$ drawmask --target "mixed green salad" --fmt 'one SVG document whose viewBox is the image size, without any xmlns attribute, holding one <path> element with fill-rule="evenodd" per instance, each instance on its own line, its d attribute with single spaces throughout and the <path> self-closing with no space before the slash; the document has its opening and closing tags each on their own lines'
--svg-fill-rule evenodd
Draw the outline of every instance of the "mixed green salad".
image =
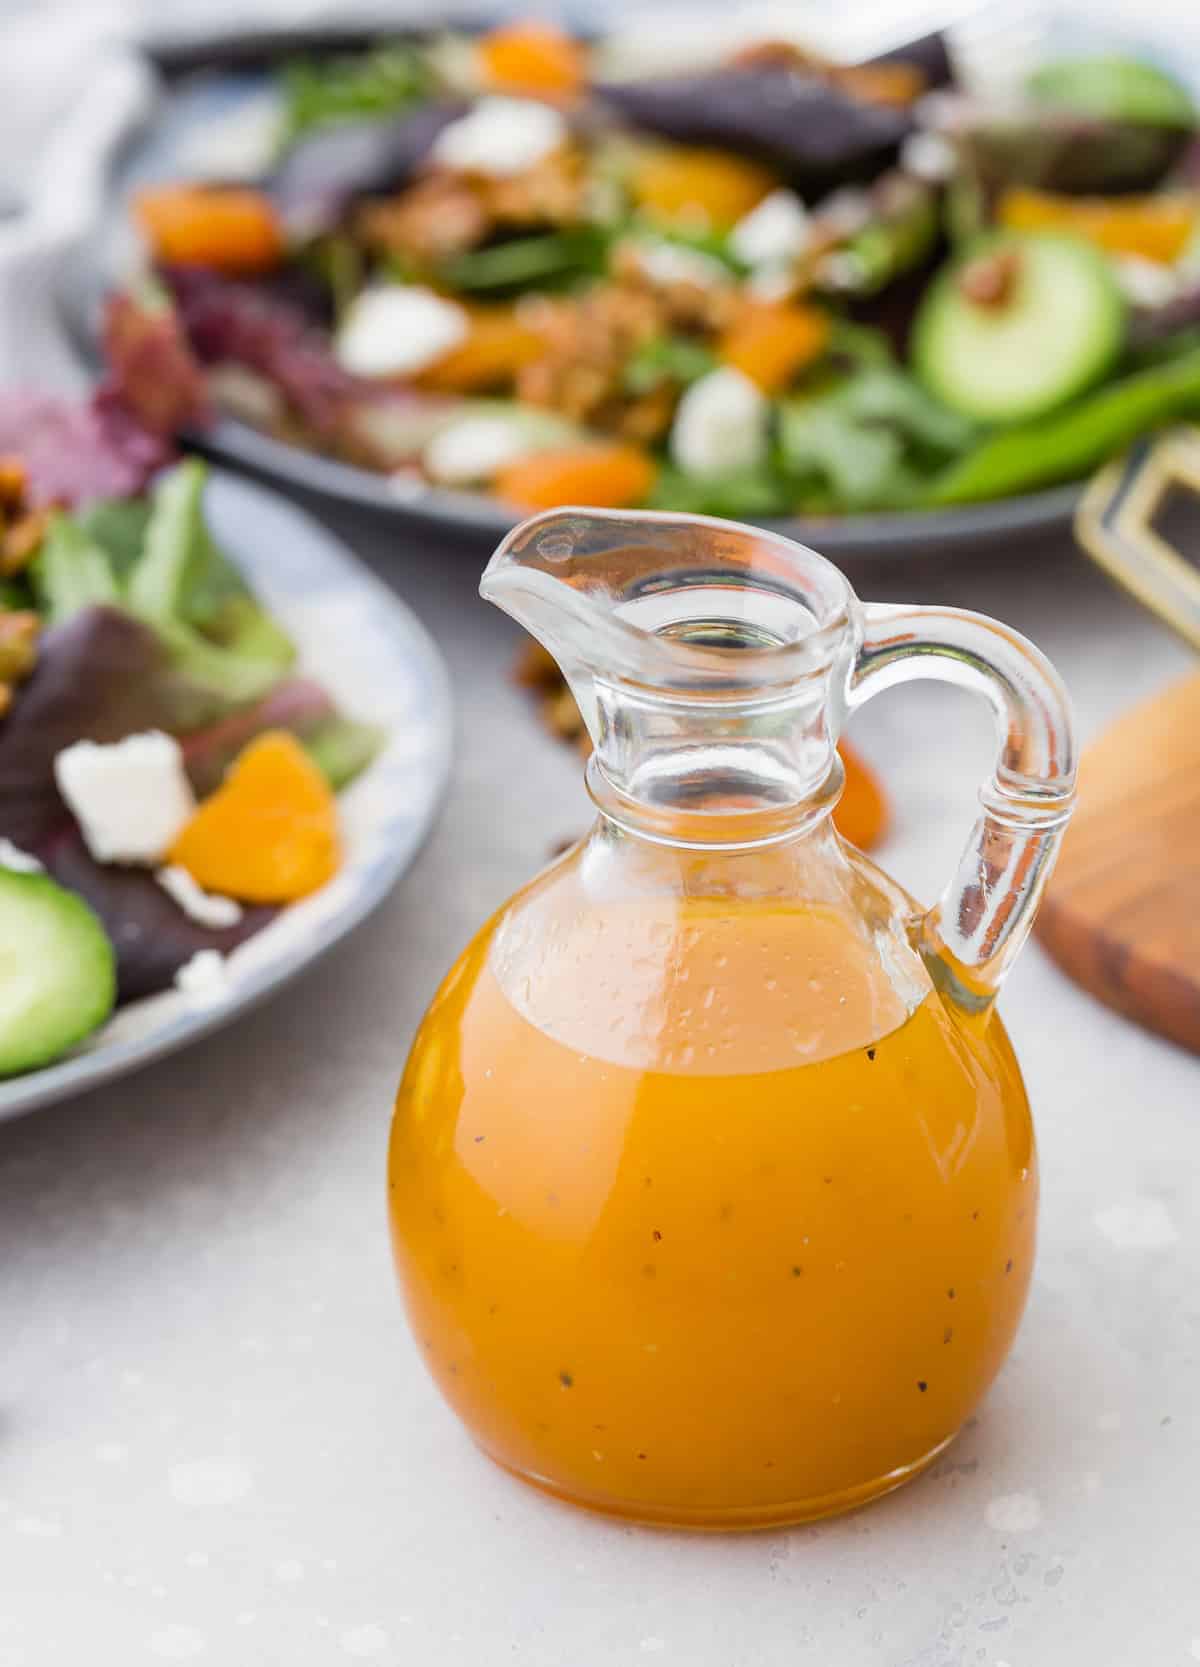
<svg viewBox="0 0 1200 1667">
<path fill-rule="evenodd" d="M 225 956 L 288 904 L 326 883 L 341 862 L 335 793 L 369 763 L 381 741 L 379 730 L 341 715 L 324 689 L 297 670 L 295 646 L 212 539 L 204 512 L 205 467 L 196 460 L 173 462 L 164 440 L 140 425 L 110 385 L 85 406 L 41 396 L 0 395 L 0 1078 L 48 1064 L 104 1024 L 115 1004 L 178 985 L 191 994 L 220 983 Z"/>
<path fill-rule="evenodd" d="M 1121 56 L 1038 63 L 1019 90 L 990 96 L 958 87 L 944 40 L 934 36 L 864 65 L 832 65 L 790 42 L 767 39 L 665 75 L 631 76 L 604 41 L 585 44 L 546 24 L 524 24 L 276 67 L 272 161 L 254 177 L 165 184 L 140 193 L 133 206 L 151 261 L 135 306 L 173 319 L 175 366 L 213 403 L 293 443 L 389 474 L 418 493 L 426 485 L 485 491 L 523 509 L 572 502 L 678 508 L 738 516 L 850 513 L 980 502 L 1076 479 L 1144 430 L 1200 411 L 1200 149 L 1191 94 L 1162 67 Z"/>
</svg>

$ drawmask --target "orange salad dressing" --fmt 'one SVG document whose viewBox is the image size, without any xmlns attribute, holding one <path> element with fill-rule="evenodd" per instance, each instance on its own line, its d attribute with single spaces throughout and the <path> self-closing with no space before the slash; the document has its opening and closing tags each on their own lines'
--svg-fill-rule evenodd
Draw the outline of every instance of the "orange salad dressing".
<svg viewBox="0 0 1200 1667">
<path fill-rule="evenodd" d="M 708 1527 L 756 1526 L 823 1515 L 886 1491 L 929 1461 L 967 1419 L 1005 1357 L 1023 1307 L 1033 1259 L 1037 1184 L 1031 1120 L 1019 1072 L 998 1019 L 977 1028 L 951 1018 L 932 992 L 908 1011 L 861 933 L 831 909 L 703 900 L 613 904 L 571 924 L 516 984 L 501 965 L 493 922 L 466 951 L 429 1011 L 399 1093 L 390 1154 L 389 1200 L 397 1260 L 419 1346 L 443 1393 L 489 1455 L 532 1481 L 583 1504 L 644 1520 Z"/>
</svg>

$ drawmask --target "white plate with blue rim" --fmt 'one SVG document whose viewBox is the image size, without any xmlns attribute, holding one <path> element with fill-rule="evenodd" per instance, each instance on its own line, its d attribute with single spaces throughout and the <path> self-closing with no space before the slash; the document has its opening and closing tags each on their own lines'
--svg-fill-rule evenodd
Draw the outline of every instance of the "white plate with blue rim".
<svg viewBox="0 0 1200 1667">
<path fill-rule="evenodd" d="M 126 1004 L 84 1046 L 49 1067 L 0 1082 L 0 1120 L 15 1117 L 126 1074 L 233 1021 L 313 963 L 380 904 L 414 858 L 435 820 L 449 777 L 454 724 L 448 676 L 440 654 L 410 610 L 357 562 L 337 539 L 299 509 L 258 485 L 218 472 L 206 489 L 206 517 L 216 539 L 297 644 L 297 669 L 317 679 L 346 712 L 371 718 L 388 732 L 382 752 L 338 798 L 345 860 L 334 879 L 315 894 L 290 906 L 227 957 L 219 981 L 188 993 L 176 988 Z"/>
</svg>

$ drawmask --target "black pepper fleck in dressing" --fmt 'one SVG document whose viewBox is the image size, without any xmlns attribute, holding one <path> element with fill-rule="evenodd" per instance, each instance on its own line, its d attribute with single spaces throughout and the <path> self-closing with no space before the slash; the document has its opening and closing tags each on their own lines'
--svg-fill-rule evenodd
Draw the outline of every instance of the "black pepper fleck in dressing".
<svg viewBox="0 0 1200 1667">
<path fill-rule="evenodd" d="M 568 1389 L 573 1387 L 574 1381 L 573 1377 L 569 1372 L 562 1370 L 559 1374 L 559 1380 L 562 1387 Z"/>
<path fill-rule="evenodd" d="M 927 1382 L 924 1380 L 919 1380 L 917 1384 L 918 1390 L 922 1393 L 927 1392 L 928 1386 Z"/>
</svg>

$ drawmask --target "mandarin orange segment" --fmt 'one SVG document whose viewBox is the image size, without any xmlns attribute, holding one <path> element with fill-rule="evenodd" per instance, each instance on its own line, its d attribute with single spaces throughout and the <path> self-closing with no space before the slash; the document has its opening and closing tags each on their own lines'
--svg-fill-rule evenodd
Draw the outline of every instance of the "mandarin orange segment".
<svg viewBox="0 0 1200 1667">
<path fill-rule="evenodd" d="M 840 835 L 861 850 L 868 851 L 878 844 L 886 831 L 889 820 L 889 809 L 886 795 L 877 777 L 853 747 L 843 740 L 838 746 L 845 772 L 845 785 L 842 797 L 832 814 Z"/>
<path fill-rule="evenodd" d="M 495 478 L 492 489 L 501 499 L 522 509 L 537 510 L 573 504 L 607 508 L 622 508 L 640 504 L 650 492 L 656 477 L 656 466 L 649 454 L 632 444 L 599 444 L 542 451 L 507 465 Z"/>
<path fill-rule="evenodd" d="M 799 373 L 823 354 L 829 340 L 830 328 L 828 316 L 818 309 L 800 304 L 751 302 L 742 309 L 720 340 L 718 355 L 722 362 L 741 371 L 767 393 L 776 393 L 787 387 Z"/>
<path fill-rule="evenodd" d="M 507 390 L 511 388 L 519 371 L 544 351 L 544 344 L 536 333 L 518 321 L 511 308 L 493 307 L 473 309 L 470 320 L 470 333 L 463 342 L 426 370 L 420 379 L 423 386 L 437 391 L 460 393 Z"/>
<path fill-rule="evenodd" d="M 536 20 L 526 20 L 499 27 L 484 35 L 478 45 L 478 59 L 485 81 L 491 89 L 504 92 L 571 96 L 583 87 L 587 79 L 586 58 L 583 46 L 554 25 Z"/>
<path fill-rule="evenodd" d="M 1117 198 L 1065 196 L 1025 187 L 1012 187 L 1003 192 L 997 216 L 1001 225 L 1017 231 L 1052 231 L 1082 236 L 1110 254 L 1139 257 L 1160 264 L 1170 264 L 1178 259 L 1200 222 L 1200 199 L 1189 193 L 1164 193 L 1158 196 Z"/>
<path fill-rule="evenodd" d="M 199 264 L 230 274 L 249 274 L 270 271 L 279 265 L 285 253 L 285 235 L 273 205 L 263 193 L 249 188 L 222 188 L 194 185 L 170 185 L 138 191 L 133 204 L 135 217 L 156 258 L 166 263 Z"/>
<path fill-rule="evenodd" d="M 202 888 L 250 903 L 283 904 L 310 894 L 331 879 L 339 867 L 341 856 L 336 800 L 323 775 L 292 734 L 284 731 L 268 731 L 251 742 L 236 758 L 222 786 L 200 805 L 171 848 L 169 861 L 186 869 Z"/>
<path fill-rule="evenodd" d="M 678 148 L 651 153 L 633 171 L 631 191 L 640 209 L 664 222 L 710 229 L 727 229 L 752 210 L 779 182 L 774 174 L 759 163 L 724 152 L 699 148 Z"/>
</svg>

